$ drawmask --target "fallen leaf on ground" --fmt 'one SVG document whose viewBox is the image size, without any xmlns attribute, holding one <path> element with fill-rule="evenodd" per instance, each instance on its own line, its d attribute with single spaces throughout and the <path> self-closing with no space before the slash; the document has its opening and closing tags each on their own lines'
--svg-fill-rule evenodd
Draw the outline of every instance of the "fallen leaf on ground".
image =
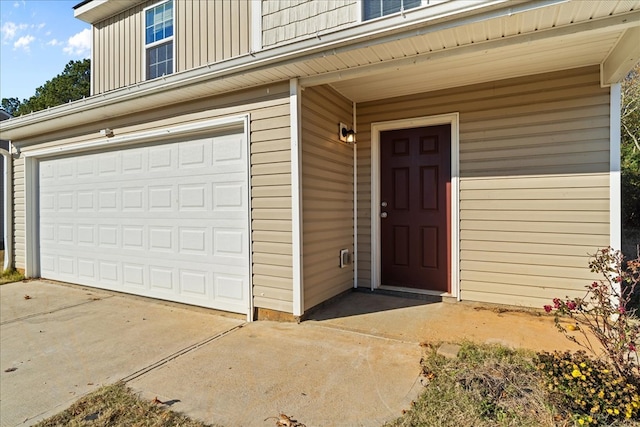
<svg viewBox="0 0 640 427">
<path fill-rule="evenodd" d="M 32 299 L 32 297 L 28 295 L 25 294 L 24 297 L 25 301 L 26 300 Z"/>
<path fill-rule="evenodd" d="M 264 422 L 270 419 L 276 419 L 276 427 L 306 427 L 305 425 L 290 417 L 283 413 L 281 413 L 276 417 L 274 416 L 265 418 Z"/>
</svg>

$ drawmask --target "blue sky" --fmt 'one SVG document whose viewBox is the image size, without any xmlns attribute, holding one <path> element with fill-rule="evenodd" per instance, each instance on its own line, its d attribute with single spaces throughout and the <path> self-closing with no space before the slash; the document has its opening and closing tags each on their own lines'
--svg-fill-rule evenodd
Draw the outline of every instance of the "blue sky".
<svg viewBox="0 0 640 427">
<path fill-rule="evenodd" d="M 47 81 L 63 71 L 65 65 L 71 60 L 77 60 L 90 57 L 90 25 L 73 17 L 73 8 L 81 0 L 0 0 L 0 98 L 16 97 L 21 100 L 33 96 L 37 87 L 41 86 Z"/>
</svg>

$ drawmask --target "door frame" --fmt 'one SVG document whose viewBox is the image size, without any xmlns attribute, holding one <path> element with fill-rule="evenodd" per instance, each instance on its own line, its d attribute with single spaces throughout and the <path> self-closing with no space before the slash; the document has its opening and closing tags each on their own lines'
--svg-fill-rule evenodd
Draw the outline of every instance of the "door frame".
<svg viewBox="0 0 640 427">
<path fill-rule="evenodd" d="M 459 218 L 459 112 L 411 118 L 371 123 L 371 254 L 371 289 L 386 289 L 381 283 L 381 236 L 380 203 L 380 136 L 383 131 L 441 125 L 450 125 L 451 131 L 451 233 L 449 237 L 451 241 L 451 285 L 451 292 L 443 294 L 439 292 L 399 287 L 394 287 L 390 289 L 408 292 L 442 296 L 451 296 L 460 301 L 459 256 L 459 237 L 460 233 Z"/>
</svg>

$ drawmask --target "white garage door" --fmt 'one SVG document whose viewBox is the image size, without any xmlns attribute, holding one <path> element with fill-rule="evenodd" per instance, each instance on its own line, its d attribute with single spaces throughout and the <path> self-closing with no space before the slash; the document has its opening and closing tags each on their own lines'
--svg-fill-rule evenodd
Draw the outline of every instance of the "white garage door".
<svg viewBox="0 0 640 427">
<path fill-rule="evenodd" d="M 40 263 L 41 277 L 247 314 L 249 293 L 249 232 L 247 144 L 243 134 L 231 134 L 151 145 L 70 157 L 41 160 L 39 171 L 40 219 Z"/>
</svg>

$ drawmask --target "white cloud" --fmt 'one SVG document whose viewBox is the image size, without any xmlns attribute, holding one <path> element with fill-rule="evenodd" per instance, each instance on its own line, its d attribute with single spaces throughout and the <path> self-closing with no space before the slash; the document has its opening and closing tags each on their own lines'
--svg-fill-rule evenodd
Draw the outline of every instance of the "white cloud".
<svg viewBox="0 0 640 427">
<path fill-rule="evenodd" d="M 50 46 L 56 46 L 61 45 L 64 43 L 54 38 L 48 42 L 46 44 Z"/>
<path fill-rule="evenodd" d="M 11 40 L 15 37 L 17 32 L 21 30 L 25 29 L 29 26 L 26 24 L 17 24 L 10 21 L 6 21 L 0 28 L 0 32 L 4 41 Z"/>
<path fill-rule="evenodd" d="M 21 48 L 25 50 L 25 51 L 29 51 L 30 49 L 29 45 L 35 40 L 35 37 L 34 37 L 30 35 L 26 35 L 19 38 L 14 44 L 14 49 L 18 49 Z"/>
<path fill-rule="evenodd" d="M 91 32 L 89 29 L 85 29 L 80 32 L 70 37 L 67 42 L 63 50 L 66 53 L 73 56 L 78 56 L 87 57 L 90 55 L 91 47 Z"/>
</svg>

